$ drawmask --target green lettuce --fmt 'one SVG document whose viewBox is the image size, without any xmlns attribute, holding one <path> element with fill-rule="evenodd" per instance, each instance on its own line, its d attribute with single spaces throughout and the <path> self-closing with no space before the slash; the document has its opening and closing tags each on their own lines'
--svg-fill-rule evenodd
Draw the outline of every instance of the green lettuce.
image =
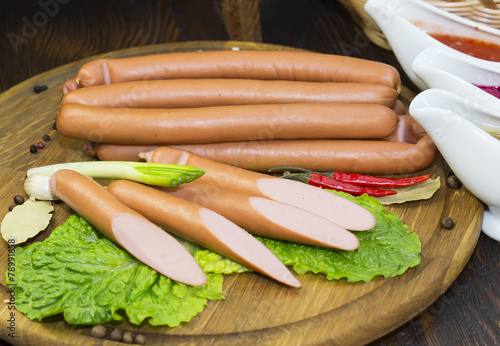
<svg viewBox="0 0 500 346">
<path fill-rule="evenodd" d="M 353 251 L 346 251 L 317 247 L 265 238 L 259 238 L 284 264 L 291 266 L 299 275 L 308 272 L 325 274 L 328 280 L 337 280 L 345 277 L 348 282 L 371 281 L 375 276 L 392 277 L 402 274 L 409 268 L 420 264 L 421 243 L 416 233 L 411 233 L 409 227 L 403 223 L 395 213 L 386 211 L 383 206 L 373 197 L 366 195 L 355 197 L 349 194 L 331 190 L 331 191 L 360 205 L 371 211 L 375 216 L 377 221 L 376 225 L 371 231 L 353 232 L 359 239 L 360 245 L 358 249 Z"/>
<path fill-rule="evenodd" d="M 189 320 L 204 309 L 208 300 L 223 299 L 222 292 L 223 277 L 221 273 L 242 272 L 245 267 L 207 250 L 198 251 L 195 245 L 185 242 L 185 246 L 201 261 L 208 277 L 208 283 L 201 287 L 192 287 L 171 280 L 138 261 L 127 252 L 104 236 L 80 216 L 71 215 L 62 226 L 57 227 L 47 239 L 16 250 L 16 279 L 7 283 L 16 284 L 16 308 L 31 319 L 41 320 L 45 317 L 62 313 L 68 323 L 84 325 L 101 324 L 123 319 L 122 311 L 132 324 L 141 324 L 146 318 L 151 325 L 167 325 L 173 327 Z M 210 271 L 215 266 L 218 270 Z"/>
<path fill-rule="evenodd" d="M 185 240 L 178 238 L 199 263 L 208 276 L 208 283 L 201 287 L 191 287 L 168 279 L 137 260 L 120 247 L 104 236 L 78 215 L 72 215 L 45 240 L 16 250 L 16 274 L 15 279 L 7 275 L 7 283 L 16 286 L 16 308 L 30 319 L 41 320 L 46 317 L 61 314 L 68 323 L 84 325 L 101 324 L 121 320 L 126 316 L 132 324 L 140 324 L 147 319 L 150 325 L 165 325 L 173 327 L 190 320 L 205 308 L 208 300 L 222 300 L 223 274 L 240 273 L 250 269 L 220 255 Z M 367 195 L 356 197 L 340 192 L 332 191 L 370 210 L 377 219 L 376 226 L 371 231 L 353 232 L 360 240 L 360 247 L 353 251 L 344 251 L 258 237 L 283 263 L 292 267 L 298 275 L 310 272 L 324 274 L 329 281 L 345 278 L 348 282 L 369 281 L 376 276 L 393 277 L 420 263 L 421 244 L 417 235 L 411 232 L 395 213 L 389 212 L 374 198 Z"/>
</svg>

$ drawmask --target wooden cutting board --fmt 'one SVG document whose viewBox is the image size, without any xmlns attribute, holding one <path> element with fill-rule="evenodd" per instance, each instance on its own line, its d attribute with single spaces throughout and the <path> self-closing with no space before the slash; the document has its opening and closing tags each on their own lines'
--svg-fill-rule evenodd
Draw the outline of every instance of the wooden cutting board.
<svg viewBox="0 0 500 346">
<path fill-rule="evenodd" d="M 368 283 L 349 284 L 344 280 L 328 282 L 323 275 L 306 274 L 300 277 L 303 286 L 300 290 L 284 287 L 254 273 L 231 275 L 225 278 L 223 293 L 226 299 L 222 301 L 209 301 L 208 306 L 190 322 L 176 328 L 151 327 L 146 323 L 136 327 L 125 322 L 111 326 L 144 334 L 148 344 L 269 344 L 317 344 L 322 343 L 363 344 L 383 336 L 416 316 L 439 297 L 459 274 L 472 254 L 479 237 L 484 206 L 464 188 L 452 189 L 444 182 L 450 170 L 440 156 L 431 167 L 419 173 L 428 173 L 441 179 L 441 188 L 430 200 L 408 203 L 397 206 L 388 206 L 387 210 L 395 212 L 419 236 L 422 243 L 422 263 L 398 277 L 387 279 L 378 278 Z M 75 76 L 80 66 L 91 58 L 63 66 L 34 77 L 0 94 L 0 115 L 1 123 L 0 149 L 1 200 L 0 219 L 4 217 L 16 194 L 24 195 L 23 184 L 26 171 L 32 167 L 56 163 L 89 160 L 89 155 L 82 151 L 82 142 L 62 137 L 52 128 L 62 95 L 61 86 L 69 78 Z M 19 312 L 15 314 L 15 340 L 6 333 L 10 311 L 6 303 L 0 312 L 0 338 L 12 344 L 33 345 L 55 344 L 60 345 L 112 345 L 112 341 L 93 338 L 90 334 L 90 327 L 69 325 L 60 317 L 48 318 L 45 322 L 30 321 Z M 187 42 L 135 48 L 105 54 L 98 57 L 121 57 L 180 51 L 241 49 L 278 50 L 293 50 L 293 48 L 262 44 L 234 42 Z M 31 241 L 41 241 L 72 212 L 61 203 L 55 203 L 55 214 L 47 230 Z M 0 294 L 3 301 L 9 299 L 4 274 L 7 268 L 7 242 L 2 241 L 0 247 Z M 36 144 L 47 133 L 52 139 L 44 149 L 35 154 L 29 152 L 30 144 Z M 456 224 L 452 230 L 443 229 L 439 223 L 443 217 L 452 217 Z M 34 93 L 33 86 L 47 84 L 48 90 L 38 94 Z"/>
</svg>

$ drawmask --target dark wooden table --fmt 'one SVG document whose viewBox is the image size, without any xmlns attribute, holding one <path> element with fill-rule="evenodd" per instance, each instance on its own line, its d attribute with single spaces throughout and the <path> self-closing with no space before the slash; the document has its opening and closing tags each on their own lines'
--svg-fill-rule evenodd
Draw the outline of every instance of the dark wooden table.
<svg viewBox="0 0 500 346">
<path fill-rule="evenodd" d="M 223 21 L 225 8 L 222 0 L 143 1 L 131 0 L 116 1 L 74 0 L 11 1 L 0 0 L 0 93 L 28 78 L 61 65 L 86 57 L 119 49 L 171 42 L 207 40 L 229 40 Z M 457 279 L 443 295 L 425 311 L 391 333 L 372 343 L 372 345 L 467 345 L 471 344 L 490 345 L 500 343 L 500 314 L 498 288 L 500 284 L 500 250 L 499 243 L 482 234 L 471 258 Z M 291 46 L 326 53 L 350 55 L 390 63 L 400 70 L 405 85 L 413 88 L 393 54 L 370 43 L 342 6 L 333 0 L 260 0 L 262 42 Z"/>
</svg>

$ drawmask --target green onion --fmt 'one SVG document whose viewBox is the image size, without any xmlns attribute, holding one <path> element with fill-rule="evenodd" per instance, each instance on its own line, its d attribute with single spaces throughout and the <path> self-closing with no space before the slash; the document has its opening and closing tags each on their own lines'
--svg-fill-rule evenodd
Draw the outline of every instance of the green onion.
<svg viewBox="0 0 500 346">
<path fill-rule="evenodd" d="M 27 182 L 25 182 L 25 191 L 26 185 L 30 187 L 30 192 L 26 191 L 31 198 L 36 194 L 37 185 L 46 189 L 44 180 L 40 176 L 50 177 L 57 171 L 61 169 L 70 169 L 92 178 L 117 179 L 125 179 L 146 184 L 167 187 L 177 187 L 182 184 L 196 180 L 203 175 L 205 171 L 196 167 L 180 165 L 138 162 L 110 161 L 91 161 L 87 162 L 78 162 L 64 163 L 33 168 L 28 170 L 27 175 Z M 37 183 L 33 184 L 33 179 L 38 179 Z M 48 183 L 48 179 L 45 179 Z"/>
</svg>

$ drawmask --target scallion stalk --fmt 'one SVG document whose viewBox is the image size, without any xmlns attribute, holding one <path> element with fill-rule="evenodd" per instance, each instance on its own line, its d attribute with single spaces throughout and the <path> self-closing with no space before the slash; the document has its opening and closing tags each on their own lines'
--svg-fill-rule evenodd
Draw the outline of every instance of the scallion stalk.
<svg viewBox="0 0 500 346">
<path fill-rule="evenodd" d="M 196 167 L 180 165 L 138 162 L 112 161 L 89 161 L 87 162 L 79 162 L 63 163 L 33 168 L 28 170 L 25 185 L 26 193 L 31 197 L 38 199 L 42 196 L 49 198 L 50 194 L 47 194 L 48 183 L 48 179 L 41 178 L 41 176 L 50 177 L 57 171 L 61 169 L 70 169 L 92 178 L 117 179 L 125 179 L 150 185 L 169 187 L 177 187 L 182 184 L 196 180 L 203 175 L 205 171 Z M 32 197 L 37 194 L 40 197 Z"/>
</svg>

